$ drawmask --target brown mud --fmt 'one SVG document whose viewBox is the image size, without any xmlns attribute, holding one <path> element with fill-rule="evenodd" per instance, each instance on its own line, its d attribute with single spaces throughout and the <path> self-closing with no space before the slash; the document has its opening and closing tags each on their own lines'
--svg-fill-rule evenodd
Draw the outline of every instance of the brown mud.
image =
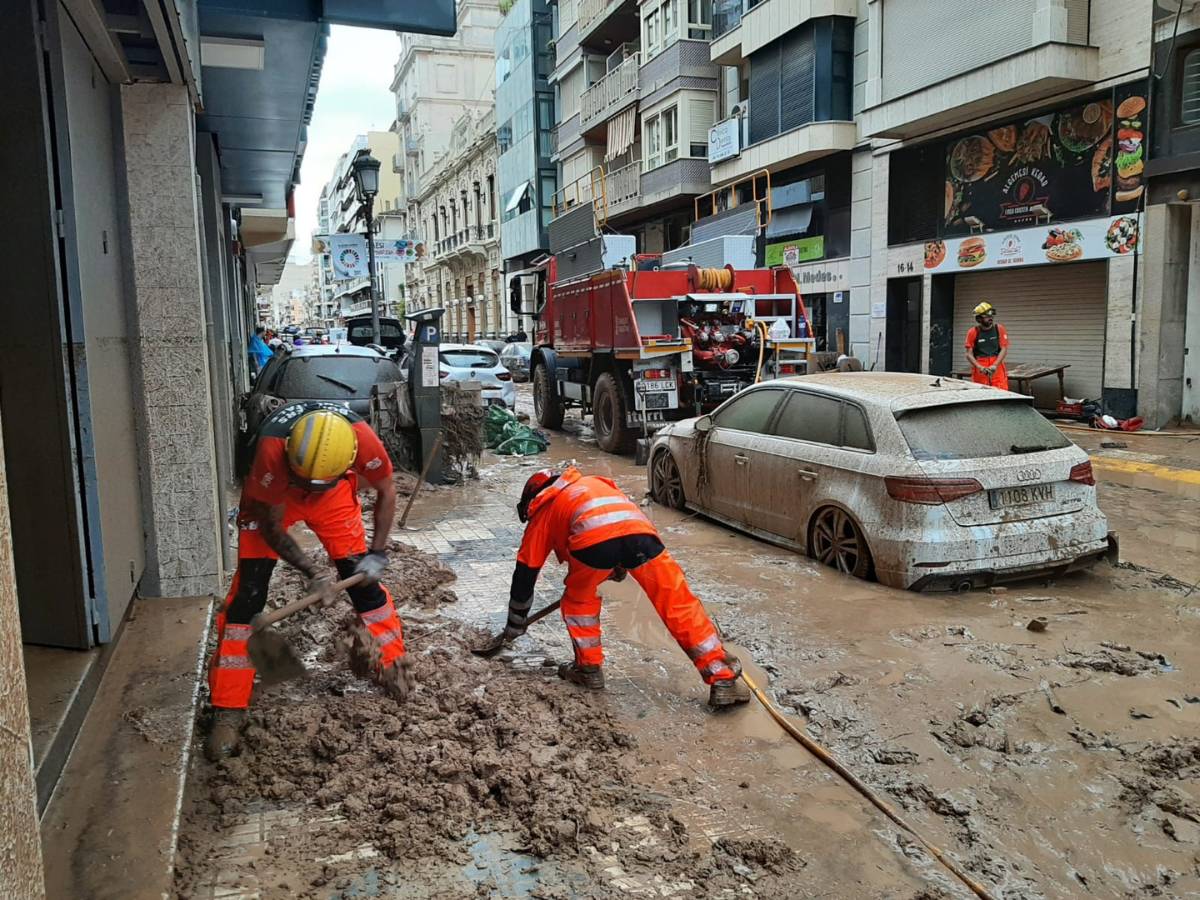
<svg viewBox="0 0 1200 900">
<path fill-rule="evenodd" d="M 264 897 L 522 897 L 697 896 L 928 898 L 969 896 L 911 838 L 904 836 L 791 740 L 755 704 L 721 716 L 706 712 L 697 675 L 631 580 L 601 588 L 608 690 L 597 696 L 564 685 L 543 662 L 570 655 L 561 622 L 551 616 L 494 661 L 467 653 L 500 627 L 519 530 L 511 505 L 531 467 L 568 460 L 615 479 L 635 499 L 645 492 L 645 470 L 596 450 L 584 427 L 532 460 L 483 459 L 479 481 L 419 498 L 411 522 L 450 545 L 440 559 L 395 553 L 388 581 L 403 616 L 418 683 L 402 705 L 347 670 L 337 609 L 288 623 L 315 664 L 313 676 L 258 696 L 244 754 L 220 769 L 196 763 L 181 840 L 180 895 L 197 897 L 219 874 Z M 1156 522 L 1195 522 L 1190 500 L 1164 492 L 1128 505 L 1129 488 L 1101 484 L 1100 500 L 1120 526 L 1133 564 L 962 595 L 916 595 L 840 577 L 792 553 L 757 542 L 693 515 L 644 506 L 738 656 L 780 707 L 1000 899 L 1200 897 L 1200 593 L 1188 581 L 1200 576 L 1200 557 L 1181 552 L 1165 559 Z M 229 836 L 273 815 L 297 819 L 290 827 L 261 828 L 253 853 L 233 854 Z M 487 541 L 447 537 L 446 522 L 468 518 L 491 531 Z M 564 570 L 551 564 L 542 574 L 536 607 L 554 599 Z"/>
</svg>

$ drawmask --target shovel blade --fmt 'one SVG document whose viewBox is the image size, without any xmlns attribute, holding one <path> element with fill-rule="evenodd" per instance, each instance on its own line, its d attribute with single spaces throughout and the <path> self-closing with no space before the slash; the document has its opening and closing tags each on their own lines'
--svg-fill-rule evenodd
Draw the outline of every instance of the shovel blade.
<svg viewBox="0 0 1200 900">
<path fill-rule="evenodd" d="M 498 636 L 489 643 L 485 645 L 471 650 L 471 653 L 477 656 L 485 658 L 490 658 L 498 654 L 506 646 L 503 636 Z"/>
<path fill-rule="evenodd" d="M 273 684 L 304 676 L 306 672 L 306 668 L 286 639 L 274 630 L 267 628 L 253 633 L 247 643 L 248 654 L 257 671 L 261 683 L 265 685 Z"/>
</svg>

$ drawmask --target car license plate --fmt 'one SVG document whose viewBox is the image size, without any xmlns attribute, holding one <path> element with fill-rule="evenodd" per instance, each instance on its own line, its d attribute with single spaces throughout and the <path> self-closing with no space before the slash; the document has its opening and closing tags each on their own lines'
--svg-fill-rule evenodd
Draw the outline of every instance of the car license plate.
<svg viewBox="0 0 1200 900">
<path fill-rule="evenodd" d="M 644 397 L 646 409 L 665 409 L 670 407 L 671 394 L 664 392 L 657 392 L 653 393 L 646 393 Z"/>
<path fill-rule="evenodd" d="M 675 380 L 643 380 L 638 384 L 638 389 L 647 393 L 653 391 L 675 391 L 677 386 Z"/>
<path fill-rule="evenodd" d="M 1054 484 L 1040 484 L 989 490 L 989 500 L 991 508 L 995 509 L 1024 506 L 1048 502 L 1052 502 L 1054 498 Z"/>
</svg>

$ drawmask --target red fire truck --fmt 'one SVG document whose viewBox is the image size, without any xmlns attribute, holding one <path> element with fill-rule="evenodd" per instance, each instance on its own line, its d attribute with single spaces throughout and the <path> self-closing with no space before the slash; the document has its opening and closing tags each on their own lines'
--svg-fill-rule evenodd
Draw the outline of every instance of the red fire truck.
<svg viewBox="0 0 1200 900">
<path fill-rule="evenodd" d="M 590 415 L 599 447 L 613 453 L 631 452 L 637 439 L 667 422 L 702 414 L 760 378 L 795 374 L 797 364 L 811 349 L 807 316 L 799 289 L 787 267 L 763 269 L 701 268 L 691 264 L 661 264 L 659 258 L 642 256 L 573 277 L 562 277 L 562 252 L 525 274 L 527 305 L 514 295 L 513 306 L 535 314 L 536 324 L 530 367 L 537 421 L 545 428 L 559 429 L 567 409 L 575 407 Z"/>
</svg>

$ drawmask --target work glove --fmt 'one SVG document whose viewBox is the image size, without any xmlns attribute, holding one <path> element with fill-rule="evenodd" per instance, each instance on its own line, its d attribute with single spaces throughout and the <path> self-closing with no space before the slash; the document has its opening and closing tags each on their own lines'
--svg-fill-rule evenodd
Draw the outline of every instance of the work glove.
<svg viewBox="0 0 1200 900">
<path fill-rule="evenodd" d="M 365 577 L 361 584 L 368 586 L 377 584 L 384 575 L 388 560 L 386 552 L 382 551 L 371 551 L 361 558 L 355 567 L 354 574 L 360 574 Z"/>
<path fill-rule="evenodd" d="M 628 574 L 626 569 L 618 566 L 612 570 L 606 580 L 609 581 L 618 583 L 624 581 Z"/>
<path fill-rule="evenodd" d="M 326 607 L 332 604 L 336 598 L 336 593 L 334 589 L 336 582 L 333 575 L 324 570 L 317 570 L 312 574 L 307 576 L 304 589 L 306 595 L 317 593 L 321 594 L 320 605 Z"/>
</svg>

